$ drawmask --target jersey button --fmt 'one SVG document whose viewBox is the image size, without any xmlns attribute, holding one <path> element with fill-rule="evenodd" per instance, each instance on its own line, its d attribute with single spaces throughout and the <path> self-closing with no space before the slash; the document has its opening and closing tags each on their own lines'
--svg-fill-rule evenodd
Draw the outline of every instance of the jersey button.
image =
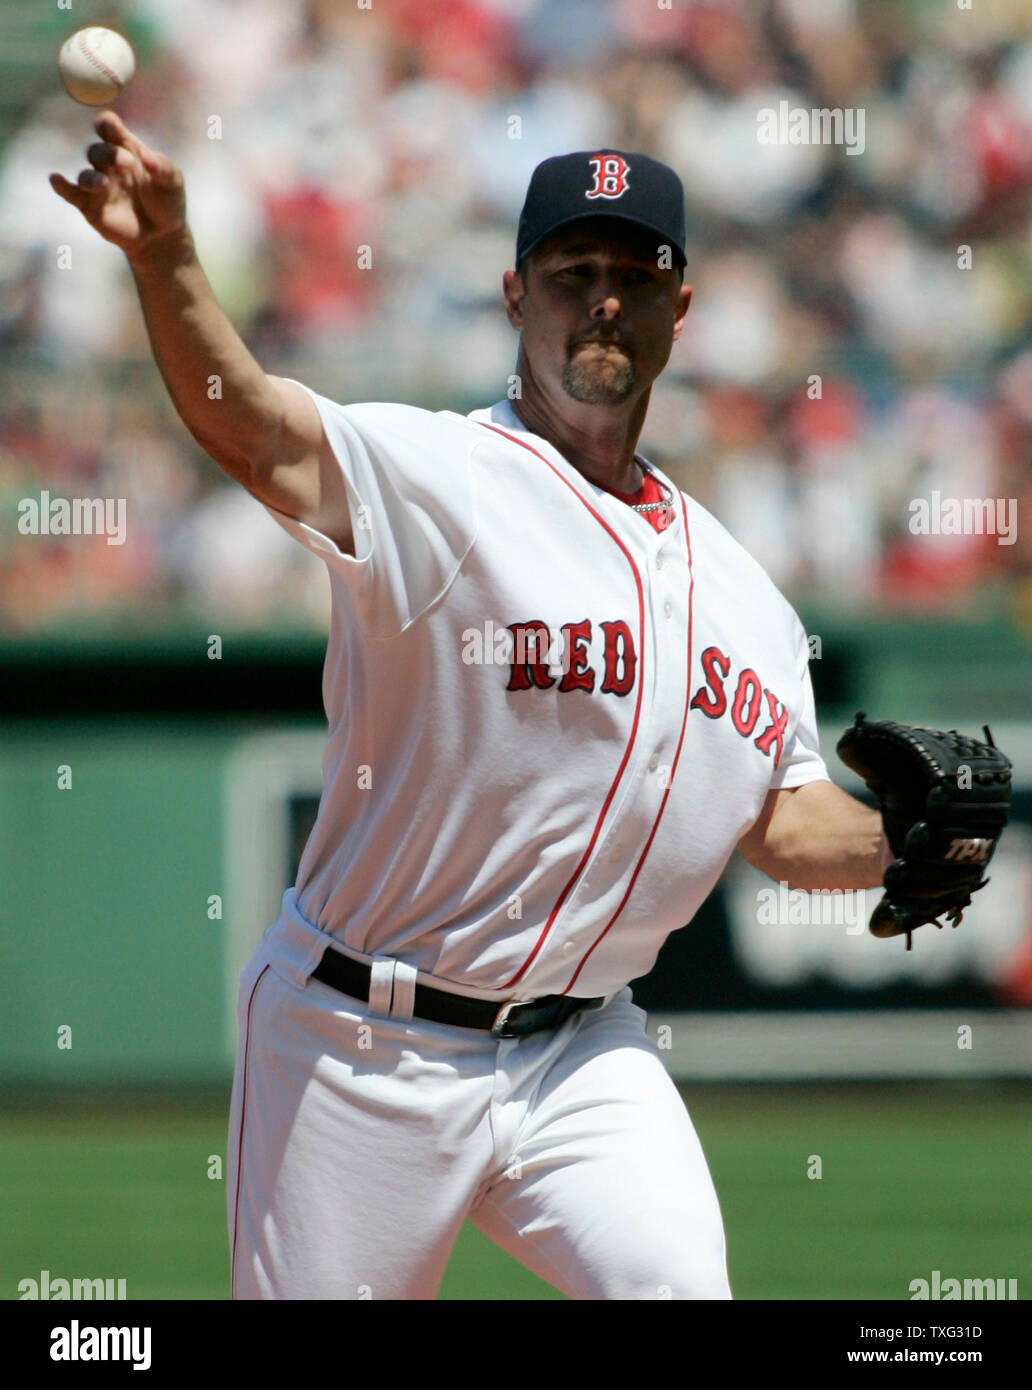
<svg viewBox="0 0 1032 1390">
<path fill-rule="evenodd" d="M 672 607 L 672 603 L 669 599 L 664 602 L 664 611 L 667 618 L 671 617 L 673 609 Z"/>
<path fill-rule="evenodd" d="M 656 566 L 657 570 L 661 570 L 663 566 L 663 557 L 662 553 L 658 553 L 656 557 Z"/>
<path fill-rule="evenodd" d="M 567 956 L 574 952 L 576 948 L 576 944 L 573 940 L 568 940 L 563 943 L 561 950 L 562 954 Z"/>
<path fill-rule="evenodd" d="M 621 844 L 615 844 L 609 857 L 611 862 L 616 863 L 622 857 L 623 847 Z"/>
<path fill-rule="evenodd" d="M 659 759 L 657 754 L 653 753 L 649 760 L 648 766 L 651 771 L 655 771 L 658 765 Z"/>
</svg>

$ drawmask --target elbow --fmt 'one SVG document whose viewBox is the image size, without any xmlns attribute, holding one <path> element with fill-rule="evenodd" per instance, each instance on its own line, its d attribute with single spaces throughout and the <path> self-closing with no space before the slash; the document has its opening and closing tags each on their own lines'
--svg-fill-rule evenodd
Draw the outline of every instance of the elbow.
<svg viewBox="0 0 1032 1390">
<path fill-rule="evenodd" d="M 236 419 L 217 435 L 190 427 L 191 433 L 197 443 L 225 473 L 256 496 L 260 496 L 277 465 L 283 462 L 283 449 L 285 410 L 283 402 L 274 388 L 257 403 L 250 402 L 242 420 L 240 411 L 236 411 Z"/>
<path fill-rule="evenodd" d="M 255 474 L 254 464 L 248 456 L 227 444 L 224 440 L 213 439 L 191 430 L 192 436 L 199 448 L 207 454 L 228 477 L 244 486 L 248 491 L 252 491 Z"/>
</svg>

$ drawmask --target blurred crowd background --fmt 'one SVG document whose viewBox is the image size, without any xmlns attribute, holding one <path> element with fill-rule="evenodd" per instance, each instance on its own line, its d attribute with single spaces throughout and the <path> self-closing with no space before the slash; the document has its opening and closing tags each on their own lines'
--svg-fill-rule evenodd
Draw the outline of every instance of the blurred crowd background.
<svg viewBox="0 0 1032 1390">
<path fill-rule="evenodd" d="M 5 0 L 0 18 L 0 519 L 0 610 L 9 633 L 81 624 L 145 626 L 196 611 L 228 624 L 323 623 L 329 594 L 323 570 L 196 446 L 172 409 L 154 365 L 125 259 L 49 189 L 51 170 L 75 179 L 93 135 L 92 113 L 62 92 L 54 63 L 59 42 L 83 23 L 110 23 L 133 41 L 140 69 L 117 108 L 131 128 L 184 169 L 192 230 L 217 297 L 266 370 L 298 379 L 339 401 L 390 400 L 465 412 L 504 396 L 517 349 L 500 294 L 531 169 L 551 154 L 607 146 L 646 152 L 675 166 L 686 186 L 693 309 L 654 398 L 640 448 L 729 526 L 797 605 L 813 600 L 844 612 L 1001 613 L 1032 634 L 1032 9 L 1025 0 L 870 3 L 858 0 L 480 0 L 168 0 L 58 7 Z M 127 499 L 126 544 L 18 535 L 18 500 L 50 495 Z M 864 111 L 865 149 L 761 144 L 756 113 L 780 104 Z M 1018 537 L 912 535 L 909 502 L 940 497 L 1014 499 Z M 360 268 L 359 247 L 371 247 L 372 268 Z"/>
</svg>

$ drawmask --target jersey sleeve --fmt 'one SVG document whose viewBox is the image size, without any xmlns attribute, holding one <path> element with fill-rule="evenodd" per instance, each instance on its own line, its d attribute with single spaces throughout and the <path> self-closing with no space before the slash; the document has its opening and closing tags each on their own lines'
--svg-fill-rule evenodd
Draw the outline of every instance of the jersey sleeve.
<svg viewBox="0 0 1032 1390">
<path fill-rule="evenodd" d="M 809 646 L 806 632 L 801 622 L 796 617 L 797 662 L 799 681 L 796 698 L 798 715 L 786 741 L 784 751 L 773 774 L 770 785 L 772 789 L 792 789 L 817 780 L 831 780 L 820 751 L 814 695 L 809 664 Z"/>
<path fill-rule="evenodd" d="M 475 539 L 476 519 L 469 456 L 473 441 L 462 417 L 397 404 L 369 403 L 341 406 L 298 382 L 312 396 L 344 480 L 353 533 L 355 556 L 344 554 L 330 536 L 263 503 L 270 515 L 292 536 L 327 564 L 332 579 L 345 585 L 364 631 L 373 638 L 390 639 L 419 618 L 448 588 Z"/>
</svg>

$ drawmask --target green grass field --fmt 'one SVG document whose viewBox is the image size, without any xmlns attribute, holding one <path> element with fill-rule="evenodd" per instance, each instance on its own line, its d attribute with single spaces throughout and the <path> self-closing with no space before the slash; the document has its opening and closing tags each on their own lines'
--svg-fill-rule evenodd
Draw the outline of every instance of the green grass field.
<svg viewBox="0 0 1032 1390">
<path fill-rule="evenodd" d="M 908 1299 L 910 1280 L 930 1276 L 1015 1279 L 1022 1300 L 1032 1288 L 1032 1086 L 933 1085 L 691 1088 L 683 1092 L 713 1171 L 725 1219 L 733 1292 L 740 1299 Z M 52 1277 L 125 1277 L 130 1299 L 222 1299 L 228 1295 L 224 1181 L 208 1176 L 210 1156 L 223 1156 L 226 1106 L 222 1098 L 163 1104 L 130 1096 L 117 1103 L 62 1096 L 43 1107 L 8 1104 L 0 1116 L 0 1298 L 17 1299 L 19 1281 L 49 1270 Z M 562 1297 L 503 1255 L 467 1224 L 456 1247 L 439 1296 L 444 1299 L 542 1299 Z M 821 1159 L 821 1179 L 806 1176 L 813 1154 Z"/>
</svg>

